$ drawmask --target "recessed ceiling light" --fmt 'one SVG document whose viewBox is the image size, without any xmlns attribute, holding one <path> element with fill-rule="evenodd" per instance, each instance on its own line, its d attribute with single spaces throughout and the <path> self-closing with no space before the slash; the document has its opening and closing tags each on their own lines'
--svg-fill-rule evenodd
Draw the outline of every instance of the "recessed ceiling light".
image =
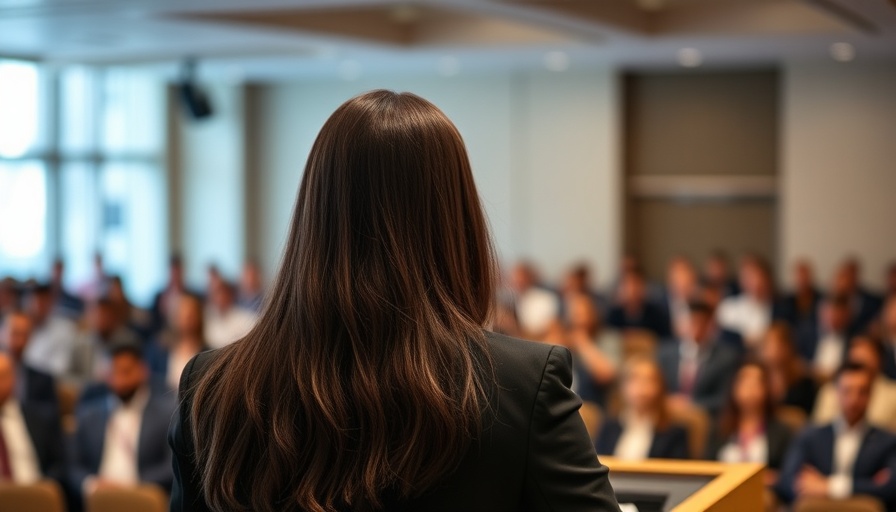
<svg viewBox="0 0 896 512">
<path fill-rule="evenodd" d="M 701 66 L 703 59 L 701 52 L 694 48 L 682 48 L 678 53 L 678 61 L 681 66 L 691 68 Z"/>
<path fill-rule="evenodd" d="M 551 71 L 558 72 L 566 71 L 569 67 L 570 63 L 569 55 L 565 52 L 561 51 L 553 51 L 546 54 L 544 58 L 544 64 L 547 69 Z"/>
<path fill-rule="evenodd" d="M 447 77 L 455 76 L 459 73 L 461 68 L 459 59 L 454 56 L 443 56 L 438 63 L 438 71 L 440 75 Z"/>
<path fill-rule="evenodd" d="M 344 60 L 339 67 L 339 73 L 342 78 L 347 81 L 353 81 L 359 79 L 363 71 L 361 64 L 355 60 Z"/>
<path fill-rule="evenodd" d="M 855 56 L 855 49 L 852 44 L 844 42 L 838 42 L 832 44 L 830 47 L 830 53 L 833 59 L 839 62 L 848 62 L 854 60 Z"/>
</svg>

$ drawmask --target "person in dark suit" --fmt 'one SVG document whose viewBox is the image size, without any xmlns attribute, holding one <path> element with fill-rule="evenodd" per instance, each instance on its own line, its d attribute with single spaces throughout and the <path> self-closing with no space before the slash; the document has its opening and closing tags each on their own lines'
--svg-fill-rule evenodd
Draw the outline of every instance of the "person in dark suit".
<svg viewBox="0 0 896 512">
<path fill-rule="evenodd" d="M 780 321 L 772 324 L 757 352 L 758 357 L 767 369 L 770 375 L 770 384 L 773 400 L 776 405 L 792 406 L 797 407 L 805 413 L 807 417 L 811 415 L 814 408 L 818 391 L 818 385 L 808 368 L 807 364 L 796 355 L 796 349 L 789 325 Z"/>
<path fill-rule="evenodd" d="M 602 423 L 595 444 L 597 453 L 603 455 L 611 455 L 628 460 L 642 460 L 648 458 L 684 459 L 690 458 L 687 433 L 684 427 L 671 422 L 665 402 L 666 395 L 663 377 L 657 364 L 651 359 L 637 356 L 627 361 L 622 370 L 622 387 L 624 408 L 619 417 L 610 418 Z"/>
<path fill-rule="evenodd" d="M 181 297 L 188 295 L 202 296 L 188 288 L 185 281 L 183 262 L 179 254 L 173 254 L 169 260 L 169 276 L 168 281 L 164 288 L 157 293 L 153 300 L 150 311 L 152 332 L 158 333 L 174 326 Z"/>
<path fill-rule="evenodd" d="M 798 330 L 807 326 L 811 326 L 817 323 L 818 308 L 823 296 L 816 286 L 813 269 L 809 261 L 802 259 L 794 264 L 793 290 L 781 298 L 775 315 L 776 319 L 785 321 L 794 329 Z"/>
<path fill-rule="evenodd" d="M 724 404 L 728 387 L 739 362 L 739 353 L 727 344 L 717 342 L 713 337 L 714 332 L 712 311 L 706 303 L 699 301 L 692 301 L 689 306 L 690 312 L 689 320 L 683 330 L 683 336 L 675 342 L 662 345 L 657 354 L 659 364 L 665 379 L 667 389 L 673 394 L 673 401 L 680 403 L 691 403 L 701 407 L 711 414 L 718 412 Z"/>
<path fill-rule="evenodd" d="M 0 327 L 0 347 L 9 354 L 14 364 L 16 376 L 16 399 L 23 404 L 43 404 L 54 410 L 58 410 L 58 397 L 55 380 L 52 376 L 28 365 L 24 360 L 24 354 L 31 337 L 32 327 L 32 322 L 30 318 L 24 311 L 14 310 L 8 314 Z"/>
<path fill-rule="evenodd" d="M 196 355 L 184 370 L 180 385 L 181 403 L 168 438 L 174 453 L 175 480 L 171 511 L 244 510 L 508 510 L 619 511 L 605 465 L 600 465 L 578 410 L 582 401 L 571 391 L 571 354 L 563 347 L 517 340 L 484 331 L 495 296 L 496 274 L 487 227 L 462 139 L 453 124 L 434 105 L 412 94 L 374 91 L 345 102 L 325 123 L 308 158 L 281 267 L 257 324 L 246 337 L 221 349 Z"/>
<path fill-rule="evenodd" d="M 775 419 L 775 405 L 771 392 L 769 374 L 763 365 L 755 361 L 749 361 L 742 364 L 736 374 L 730 390 L 729 397 L 719 422 L 710 437 L 707 452 L 707 458 L 724 462 L 756 462 L 766 465 L 766 485 L 773 485 L 776 481 L 792 436 L 790 428 Z"/>
<path fill-rule="evenodd" d="M 621 279 L 615 304 L 611 306 L 607 314 L 606 322 L 609 327 L 619 330 L 640 329 L 647 330 L 653 333 L 660 339 L 667 339 L 671 334 L 669 322 L 661 307 L 649 300 L 647 295 L 646 284 L 643 274 L 639 270 L 633 269 L 626 272 Z"/>
<path fill-rule="evenodd" d="M 888 378 L 892 380 L 896 380 L 896 295 L 889 297 L 882 311 L 881 318 L 881 337 L 883 344 L 883 348 L 882 373 Z"/>
<path fill-rule="evenodd" d="M 882 298 L 861 286 L 861 267 L 858 258 L 848 258 L 837 270 L 830 293 L 847 297 L 850 307 L 850 319 L 848 327 L 848 333 L 850 337 L 859 334 L 863 334 L 878 314 L 883 304 Z"/>
<path fill-rule="evenodd" d="M 850 337 L 850 301 L 848 297 L 842 294 L 829 296 L 821 303 L 818 322 L 812 325 L 805 325 L 796 334 L 797 350 L 818 381 L 827 381 L 845 359 Z"/>
<path fill-rule="evenodd" d="M 871 393 L 873 377 L 861 364 L 846 363 L 839 369 L 835 378 L 841 414 L 835 422 L 820 426 L 807 427 L 788 452 L 775 491 L 787 503 L 804 498 L 822 497 L 838 499 L 860 494 L 879 499 L 887 510 L 893 510 L 896 505 L 896 435 L 870 425 L 866 420 L 866 413 Z"/>
<path fill-rule="evenodd" d="M 15 363 L 8 354 L 0 353 L 0 440 L 5 448 L 0 454 L 0 481 L 8 479 L 16 483 L 25 484 L 33 483 L 42 478 L 52 479 L 64 484 L 65 466 L 62 432 L 58 412 L 47 404 L 22 402 L 17 399 L 15 391 L 16 381 Z"/>
<path fill-rule="evenodd" d="M 77 429 L 73 442 L 73 457 L 70 476 L 72 487 L 86 497 L 96 489 L 136 485 L 140 483 L 152 483 L 170 490 L 172 479 L 171 454 L 166 445 L 167 429 L 176 405 L 170 396 L 160 396 L 152 392 L 148 382 L 149 371 L 142 359 L 141 346 L 134 344 L 120 344 L 110 348 L 111 361 L 107 384 L 111 392 L 104 401 L 97 401 L 82 408 L 78 413 Z"/>
</svg>

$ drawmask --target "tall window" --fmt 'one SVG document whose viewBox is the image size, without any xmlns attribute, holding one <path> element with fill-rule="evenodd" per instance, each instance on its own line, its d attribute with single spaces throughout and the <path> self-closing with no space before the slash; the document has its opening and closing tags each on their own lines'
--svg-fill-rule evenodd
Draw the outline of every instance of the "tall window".
<svg viewBox="0 0 896 512">
<path fill-rule="evenodd" d="M 70 67 L 51 72 L 31 63 L 0 60 L 0 174 L 0 276 L 46 278 L 52 258 L 61 256 L 67 264 L 66 285 L 75 291 L 92 277 L 94 254 L 102 254 L 107 271 L 121 275 L 131 296 L 144 304 L 164 278 L 164 264 L 167 247 L 164 154 L 164 84 L 159 79 L 139 71 L 123 68 Z"/>
</svg>

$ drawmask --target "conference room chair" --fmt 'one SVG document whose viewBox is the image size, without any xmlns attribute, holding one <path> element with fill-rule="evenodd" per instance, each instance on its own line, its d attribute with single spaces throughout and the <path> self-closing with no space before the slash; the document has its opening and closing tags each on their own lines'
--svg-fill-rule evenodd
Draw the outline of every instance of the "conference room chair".
<svg viewBox="0 0 896 512">
<path fill-rule="evenodd" d="M 168 508 L 169 497 L 165 491 L 157 486 L 147 484 L 128 488 L 96 490 L 87 500 L 85 512 L 166 512 Z"/>
<path fill-rule="evenodd" d="M 624 361 L 633 356 L 642 356 L 650 358 L 654 358 L 656 354 L 658 343 L 656 335 L 650 331 L 642 329 L 626 329 L 622 334 L 622 360 Z"/>
<path fill-rule="evenodd" d="M 791 432 L 795 434 L 800 432 L 804 427 L 808 420 L 805 411 L 798 407 L 789 405 L 782 405 L 777 408 L 775 415 L 777 419 L 791 430 Z"/>
<path fill-rule="evenodd" d="M 815 498 L 799 500 L 794 505 L 793 512 L 885 512 L 885 508 L 881 502 L 874 498 L 866 496 L 859 496 L 840 500 L 825 498 Z"/>
<path fill-rule="evenodd" d="M 593 402 L 583 401 L 582 405 L 579 410 L 589 436 L 593 440 L 595 439 L 599 431 L 603 415 L 602 411 L 599 405 Z"/>
<path fill-rule="evenodd" d="M 690 455 L 692 459 L 698 460 L 703 458 L 705 454 L 706 444 L 709 433 L 710 425 L 710 418 L 706 411 L 699 406 L 694 404 L 690 404 L 682 406 L 675 406 L 675 402 L 670 400 L 667 406 L 669 411 L 670 417 L 673 422 L 678 423 L 685 427 L 688 433 L 688 438 Z"/>
<path fill-rule="evenodd" d="M 0 483 L 0 511 L 31 512 L 65 512 L 63 492 L 58 484 L 52 481 L 42 481 L 35 484 L 23 485 L 4 483 Z"/>
<path fill-rule="evenodd" d="M 68 434 L 73 434 L 76 429 L 76 420 L 75 409 L 78 401 L 79 391 L 74 385 L 62 383 L 57 385 L 57 394 L 59 402 L 59 406 L 61 425 L 64 432 Z"/>
</svg>

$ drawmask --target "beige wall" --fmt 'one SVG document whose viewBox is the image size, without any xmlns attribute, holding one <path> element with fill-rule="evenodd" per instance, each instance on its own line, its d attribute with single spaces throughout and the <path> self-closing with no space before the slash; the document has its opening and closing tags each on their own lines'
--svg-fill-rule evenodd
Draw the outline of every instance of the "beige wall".
<svg viewBox="0 0 896 512">
<path fill-rule="evenodd" d="M 808 254 L 817 264 L 819 275 L 828 281 L 837 263 L 847 255 L 857 254 L 865 261 L 865 281 L 876 285 L 881 282 L 885 265 L 896 258 L 896 101 L 896 62 L 871 64 L 795 64 L 784 67 L 782 134 L 781 217 L 781 260 L 788 263 Z"/>
</svg>

